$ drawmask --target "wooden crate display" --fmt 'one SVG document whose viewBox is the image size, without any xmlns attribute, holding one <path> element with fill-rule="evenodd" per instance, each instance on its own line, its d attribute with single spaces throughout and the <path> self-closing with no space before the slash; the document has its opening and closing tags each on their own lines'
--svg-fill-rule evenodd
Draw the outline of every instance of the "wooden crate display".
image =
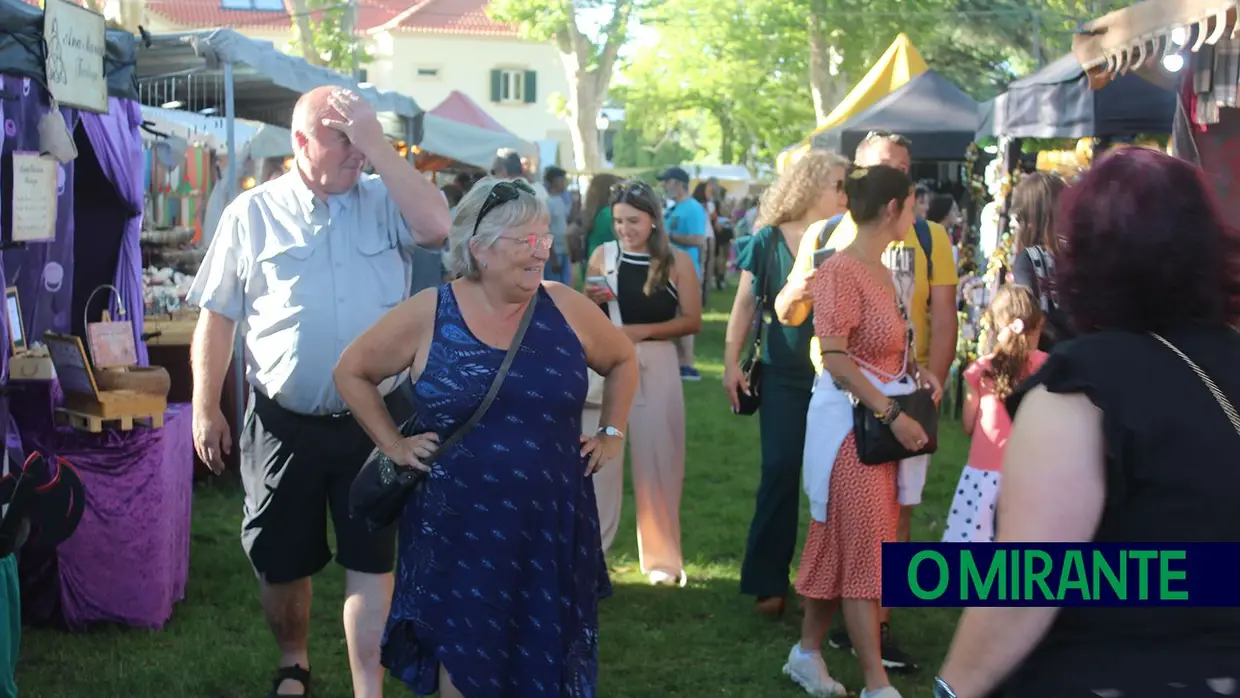
<svg viewBox="0 0 1240 698">
<path fill-rule="evenodd" d="M 164 414 L 167 408 L 167 397 L 130 390 L 100 390 L 93 369 L 86 356 L 85 349 L 79 337 L 48 332 L 45 336 L 65 398 L 65 406 L 56 410 L 56 421 L 80 430 L 97 433 L 106 428 L 118 428 L 123 431 L 132 430 L 134 423 L 152 428 L 162 428 Z"/>
</svg>

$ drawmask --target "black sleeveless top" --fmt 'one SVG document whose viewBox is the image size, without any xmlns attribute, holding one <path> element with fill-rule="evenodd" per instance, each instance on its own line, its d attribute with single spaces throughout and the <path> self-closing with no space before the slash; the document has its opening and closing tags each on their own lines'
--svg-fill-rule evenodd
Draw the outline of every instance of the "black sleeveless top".
<svg viewBox="0 0 1240 698">
<path fill-rule="evenodd" d="M 1100 542 L 1240 542 L 1240 437 L 1205 384 L 1182 359 L 1150 335 L 1106 331 L 1059 343 L 1043 366 L 1008 399 L 1008 413 L 1015 415 L 1025 394 L 1040 384 L 1053 393 L 1083 393 L 1103 412 L 1106 478 L 1104 511 L 1094 540 Z M 999 695 L 1071 697 L 1109 695 L 1102 689 L 1116 689 L 1123 697 L 1220 695 L 1206 685 L 1206 680 L 1232 678 L 1240 685 L 1240 608 L 1063 608 L 1045 637 Z M 1240 404 L 1240 334 L 1226 327 L 1195 326 L 1162 334 L 1207 373 L 1234 405 Z"/>
<path fill-rule="evenodd" d="M 679 299 L 675 284 L 669 280 L 667 286 L 656 290 L 649 296 L 645 294 L 644 289 L 650 264 L 650 255 L 621 251 L 617 272 L 618 289 L 613 289 L 619 306 L 621 318 L 624 325 L 652 324 L 669 321 L 675 318 L 679 311 Z M 607 312 L 607 305 L 601 305 L 602 309 Z"/>
</svg>

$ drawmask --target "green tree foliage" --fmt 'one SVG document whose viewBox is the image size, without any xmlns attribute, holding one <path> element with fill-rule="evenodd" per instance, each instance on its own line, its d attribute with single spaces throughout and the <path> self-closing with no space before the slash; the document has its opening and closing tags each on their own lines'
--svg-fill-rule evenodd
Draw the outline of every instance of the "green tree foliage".
<svg viewBox="0 0 1240 698">
<path fill-rule="evenodd" d="M 814 119 L 806 77 L 808 68 L 803 33 L 798 40 L 789 38 L 805 22 L 789 12 L 792 2 L 776 3 L 765 0 L 670 0 L 642 15 L 643 22 L 657 28 L 663 38 L 631 59 L 624 71 L 626 85 L 616 92 L 625 105 L 627 126 L 641 133 L 650 144 L 671 138 L 700 156 L 716 155 L 721 162 L 754 165 L 801 136 Z"/>
<path fill-rule="evenodd" d="M 994 97 L 1014 78 L 1028 73 L 1068 52 L 1076 24 L 1125 3 L 1072 0 L 667 0 L 641 18 L 663 33 L 662 39 L 631 58 L 624 71 L 625 85 L 616 95 L 623 98 L 628 123 L 652 144 L 671 134 L 701 157 L 748 164 L 771 160 L 780 150 L 799 141 L 843 98 L 901 32 L 907 34 L 930 66 L 980 101 Z"/>
<path fill-rule="evenodd" d="M 287 48 L 291 54 L 301 56 L 312 64 L 329 68 L 345 75 L 352 75 L 355 68 L 365 67 L 373 58 L 361 40 L 350 29 L 350 6 L 341 0 L 285 0 L 293 30 L 293 40 Z"/>
<path fill-rule="evenodd" d="M 492 0 L 487 11 L 493 19 L 518 25 L 524 38 L 553 43 L 559 50 L 564 63 L 570 94 L 562 98 L 553 96 L 549 101 L 565 109 L 564 117 L 570 127 L 574 148 L 575 167 L 585 171 L 601 171 L 603 163 L 596 120 L 608 96 L 614 65 L 627 36 L 630 17 L 640 0 Z"/>
</svg>

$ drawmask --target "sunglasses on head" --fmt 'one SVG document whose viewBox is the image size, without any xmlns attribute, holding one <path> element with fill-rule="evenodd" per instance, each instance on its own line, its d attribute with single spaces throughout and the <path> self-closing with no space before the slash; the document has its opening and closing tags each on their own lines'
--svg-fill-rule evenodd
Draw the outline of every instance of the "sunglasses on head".
<svg viewBox="0 0 1240 698">
<path fill-rule="evenodd" d="M 634 181 L 622 182 L 612 186 L 611 193 L 611 204 L 618 203 L 632 196 L 654 196 L 653 189 L 646 182 L 639 180 L 632 180 Z"/>
<path fill-rule="evenodd" d="M 884 140 L 907 149 L 911 147 L 911 140 L 904 136 L 885 130 L 872 130 L 863 138 L 862 143 L 867 143 L 876 140 Z"/>
<path fill-rule="evenodd" d="M 521 180 L 500 181 L 492 187 L 481 209 L 473 227 L 473 235 L 477 234 L 481 220 L 492 211 L 502 205 L 519 199 L 522 192 L 532 196 L 536 196 L 535 190 L 527 183 Z"/>
</svg>

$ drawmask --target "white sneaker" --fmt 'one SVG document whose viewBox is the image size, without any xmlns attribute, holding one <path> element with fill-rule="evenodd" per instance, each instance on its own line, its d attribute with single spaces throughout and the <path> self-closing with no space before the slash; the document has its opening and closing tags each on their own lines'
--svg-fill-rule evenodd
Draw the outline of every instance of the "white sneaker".
<svg viewBox="0 0 1240 698">
<path fill-rule="evenodd" d="M 687 577 L 683 572 L 677 576 L 662 570 L 652 570 L 647 576 L 649 583 L 656 586 L 673 586 L 684 587 L 687 582 Z"/>
<path fill-rule="evenodd" d="M 892 686 L 887 686 L 872 692 L 863 689 L 860 695 L 860 698 L 902 698 L 901 694 Z"/>
<path fill-rule="evenodd" d="M 791 649 L 787 662 L 783 668 L 783 673 L 815 698 L 829 698 L 848 695 L 845 687 L 830 677 L 824 660 L 819 652 L 802 653 L 799 643 Z"/>
</svg>

